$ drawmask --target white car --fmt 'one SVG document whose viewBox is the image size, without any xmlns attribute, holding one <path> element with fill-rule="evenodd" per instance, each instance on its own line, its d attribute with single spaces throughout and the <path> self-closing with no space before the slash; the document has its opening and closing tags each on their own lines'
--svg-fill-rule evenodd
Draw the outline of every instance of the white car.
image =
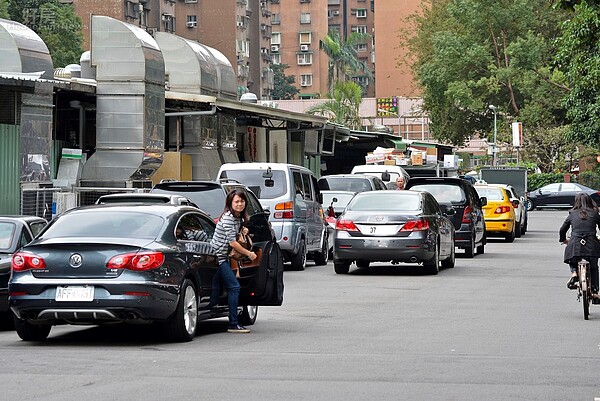
<svg viewBox="0 0 600 401">
<path fill-rule="evenodd" d="M 515 237 L 519 237 L 525 234 L 527 230 L 527 222 L 528 218 L 527 211 L 527 204 L 526 200 L 523 196 L 519 197 L 516 191 L 513 186 L 504 184 L 488 184 L 486 185 L 497 186 L 503 188 L 507 191 L 511 202 L 515 210 L 516 220 L 518 228 L 515 232 Z"/>
</svg>

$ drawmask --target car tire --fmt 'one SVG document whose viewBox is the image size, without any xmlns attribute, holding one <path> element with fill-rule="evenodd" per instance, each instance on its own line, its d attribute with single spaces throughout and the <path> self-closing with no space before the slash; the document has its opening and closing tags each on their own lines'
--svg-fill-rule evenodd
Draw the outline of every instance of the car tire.
<svg viewBox="0 0 600 401">
<path fill-rule="evenodd" d="M 533 200 L 531 199 L 530 198 L 527 202 L 527 210 L 530 211 L 531 211 L 535 210 L 536 206 Z"/>
<path fill-rule="evenodd" d="M 15 316 L 14 321 L 15 330 L 20 338 L 25 341 L 42 341 L 46 340 L 51 330 L 52 325 L 48 324 L 42 324 L 40 325 L 32 324 L 25 320 L 20 319 Z"/>
<path fill-rule="evenodd" d="M 440 261 L 439 260 L 439 245 L 440 244 L 436 245 L 436 249 L 433 257 L 429 260 L 423 262 L 423 265 L 427 274 L 434 275 L 438 274 Z"/>
<path fill-rule="evenodd" d="M 198 314 L 197 293 L 195 288 L 190 279 L 185 279 L 182 285 L 178 304 L 174 313 L 165 324 L 165 331 L 168 338 L 177 342 L 189 342 L 194 338 L 198 321 Z"/>
<path fill-rule="evenodd" d="M 478 255 L 479 254 L 480 255 L 485 253 L 485 245 L 483 241 L 482 240 L 482 244 L 478 246 L 477 246 L 476 250 Z"/>
<path fill-rule="evenodd" d="M 468 258 L 473 258 L 475 255 L 476 246 L 475 245 L 475 233 L 472 233 L 471 241 L 470 246 L 466 247 L 465 248 L 465 256 Z"/>
<path fill-rule="evenodd" d="M 238 316 L 238 320 L 241 325 L 245 326 L 249 326 L 254 325 L 257 318 L 258 310 L 258 306 L 243 306 L 241 311 Z"/>
<path fill-rule="evenodd" d="M 370 262 L 365 260 L 356 260 L 356 266 L 359 268 L 368 268 L 370 264 Z"/>
<path fill-rule="evenodd" d="M 326 265 L 327 264 L 329 259 L 328 240 L 327 235 L 324 236 L 322 247 L 320 252 L 314 252 L 313 256 L 313 260 L 315 264 L 315 265 L 320 266 Z"/>
<path fill-rule="evenodd" d="M 336 274 L 349 274 L 350 262 L 347 262 L 349 261 L 334 260 L 334 270 Z"/>
<path fill-rule="evenodd" d="M 522 227 L 520 223 L 519 223 L 515 229 L 515 238 L 520 238 L 522 234 Z"/>
<path fill-rule="evenodd" d="M 306 245 L 304 239 L 302 239 L 299 249 L 297 253 L 292 255 L 291 260 L 291 266 L 292 270 L 297 270 L 301 271 L 305 270 L 306 266 L 306 257 L 307 259 L 306 250 Z"/>
<path fill-rule="evenodd" d="M 516 231 L 514 226 L 513 225 L 513 230 L 508 234 L 506 234 L 505 238 L 505 242 L 510 243 L 514 242 L 515 236 L 515 231 Z"/>
<path fill-rule="evenodd" d="M 450 268 L 454 268 L 455 266 L 455 248 L 456 247 L 452 246 L 451 253 L 451 255 L 446 259 L 441 262 L 443 268 L 445 269 Z"/>
</svg>

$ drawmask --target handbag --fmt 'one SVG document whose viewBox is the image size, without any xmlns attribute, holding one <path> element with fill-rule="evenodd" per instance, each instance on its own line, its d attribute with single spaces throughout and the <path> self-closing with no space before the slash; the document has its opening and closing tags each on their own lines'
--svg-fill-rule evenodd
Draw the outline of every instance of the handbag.
<svg viewBox="0 0 600 401">
<path fill-rule="evenodd" d="M 232 248 L 229 254 L 230 258 L 230 264 L 232 269 L 235 273 L 236 277 L 240 278 L 240 269 L 242 268 L 255 267 L 259 267 L 262 253 L 260 249 L 257 249 L 255 252 L 258 258 L 251 260 L 245 255 Z M 253 243 L 250 235 L 239 232 L 235 240 L 243 247 L 248 250 L 252 250 Z"/>
</svg>

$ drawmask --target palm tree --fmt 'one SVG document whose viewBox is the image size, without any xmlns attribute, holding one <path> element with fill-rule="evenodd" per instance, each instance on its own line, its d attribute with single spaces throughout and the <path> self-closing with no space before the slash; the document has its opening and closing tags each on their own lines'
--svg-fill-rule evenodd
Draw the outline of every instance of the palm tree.
<svg viewBox="0 0 600 401">
<path fill-rule="evenodd" d="M 312 114 L 316 114 L 328 117 L 331 122 L 343 125 L 349 128 L 358 130 L 362 128 L 361 118 L 359 114 L 359 109 L 362 99 L 362 90 L 360 86 L 354 82 L 350 81 L 343 82 L 338 80 L 333 87 L 332 92 L 326 96 L 330 99 L 308 109 L 307 113 Z"/>
<path fill-rule="evenodd" d="M 360 72 L 364 73 L 367 77 L 372 78 L 372 73 L 366 64 L 358 58 L 356 46 L 370 39 L 371 35 L 364 33 L 352 32 L 345 41 L 337 31 L 330 31 L 328 35 L 320 41 L 320 48 L 326 53 L 329 58 L 328 73 L 328 90 L 331 92 L 334 82 L 345 81 L 353 74 Z"/>
</svg>

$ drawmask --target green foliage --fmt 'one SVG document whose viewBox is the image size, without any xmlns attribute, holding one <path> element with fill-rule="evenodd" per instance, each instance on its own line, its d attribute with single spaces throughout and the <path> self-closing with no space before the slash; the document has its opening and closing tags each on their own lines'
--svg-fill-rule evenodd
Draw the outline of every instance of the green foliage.
<svg viewBox="0 0 600 401">
<path fill-rule="evenodd" d="M 487 105 L 493 104 L 497 106 L 498 127 L 505 129 L 508 135 L 511 121 L 522 121 L 526 127 L 551 126 L 561 125 L 565 117 L 560 101 L 567 89 L 562 81 L 563 77 L 552 70 L 553 51 L 552 39 L 558 36 L 557 25 L 565 17 L 563 11 L 553 9 L 547 0 L 438 0 L 426 2 L 420 13 L 411 17 L 412 24 L 401 38 L 408 46 L 415 61 L 413 68 L 423 93 L 425 109 L 429 111 L 433 136 L 439 140 L 461 145 L 476 132 L 481 132 L 490 139 L 493 134 L 493 114 Z M 414 30 L 412 37 L 408 30 Z"/>
<path fill-rule="evenodd" d="M 362 128 L 361 123 L 361 118 L 359 114 L 359 110 L 362 99 L 362 91 L 359 85 L 350 81 L 345 82 L 337 82 L 334 86 L 331 94 L 326 95 L 330 99 L 308 109 L 306 113 L 322 115 L 328 117 L 330 121 L 343 125 L 352 129 L 360 130 Z"/>
<path fill-rule="evenodd" d="M 6 0 L 0 0 L 0 18 L 7 19 L 11 18 L 8 12 L 8 1 Z"/>
<path fill-rule="evenodd" d="M 527 163 L 535 163 L 538 168 L 544 173 L 549 173 L 559 171 L 568 171 L 568 164 L 573 160 L 577 150 L 576 144 L 568 139 L 566 135 L 568 127 L 560 127 L 556 128 L 541 128 L 529 130 L 525 136 L 524 134 L 523 161 Z"/>
<path fill-rule="evenodd" d="M 81 21 L 70 5 L 63 4 L 56 0 L 10 0 L 8 7 L 9 14 L 11 19 L 26 25 L 38 34 L 48 47 L 55 67 L 65 66 L 72 63 L 78 63 L 82 52 L 83 36 L 81 29 Z"/>
<path fill-rule="evenodd" d="M 600 76 L 600 9 L 589 5 L 584 1 L 574 7 L 574 13 L 562 26 L 563 34 L 557 41 L 558 51 L 556 57 L 559 67 L 564 73 L 569 85 L 572 89 L 565 98 L 565 104 L 567 111 L 567 117 L 571 122 L 571 128 L 568 133 L 569 137 L 572 141 L 594 147 L 600 148 Z"/>
<path fill-rule="evenodd" d="M 565 174 L 555 173 L 539 173 L 535 174 L 529 174 L 527 180 L 528 187 L 527 190 L 531 192 L 546 185 L 553 183 L 559 183 L 564 181 Z"/>
<path fill-rule="evenodd" d="M 295 82 L 295 76 L 285 76 L 285 70 L 290 67 L 285 64 L 276 64 L 271 66 L 274 72 L 274 89 L 272 93 L 272 98 L 276 100 L 289 100 L 294 99 L 295 95 L 299 93 L 299 89 L 293 85 Z"/>
<path fill-rule="evenodd" d="M 586 171 L 580 173 L 578 178 L 578 182 L 583 185 L 593 189 L 600 190 L 600 171 Z"/>
</svg>

